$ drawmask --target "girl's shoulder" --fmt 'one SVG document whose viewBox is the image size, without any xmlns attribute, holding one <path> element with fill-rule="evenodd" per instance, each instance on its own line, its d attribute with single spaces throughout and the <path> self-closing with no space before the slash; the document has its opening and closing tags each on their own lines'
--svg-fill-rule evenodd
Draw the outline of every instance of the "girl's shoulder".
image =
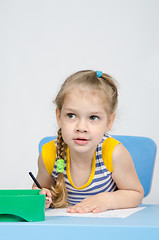
<svg viewBox="0 0 159 240">
<path fill-rule="evenodd" d="M 52 172 L 55 164 L 56 158 L 56 139 L 55 139 L 51 141 L 47 143 L 46 143 L 42 146 L 42 150 L 41 154 L 42 152 L 43 161 L 47 170 L 50 175 L 52 175 Z"/>
<path fill-rule="evenodd" d="M 103 161 L 106 167 L 109 172 L 113 172 L 113 163 L 112 158 L 113 152 L 115 148 L 120 142 L 114 138 L 107 134 L 104 134 L 104 136 L 101 142 L 102 156 Z"/>
<path fill-rule="evenodd" d="M 110 135 L 109 135 L 106 133 L 105 133 L 101 142 L 102 146 L 102 150 L 104 150 L 109 151 L 109 152 L 114 150 L 114 147 L 120 143 L 119 141 L 114 138 Z"/>
</svg>

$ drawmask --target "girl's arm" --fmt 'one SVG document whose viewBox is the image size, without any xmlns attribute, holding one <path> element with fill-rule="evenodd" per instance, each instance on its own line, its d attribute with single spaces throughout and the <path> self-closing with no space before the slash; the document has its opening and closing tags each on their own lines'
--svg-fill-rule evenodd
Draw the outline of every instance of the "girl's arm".
<svg viewBox="0 0 159 240">
<path fill-rule="evenodd" d="M 139 180 L 134 167 L 133 161 L 129 153 L 125 147 L 121 144 L 119 144 L 115 147 L 112 158 L 113 160 L 113 171 L 112 175 L 113 179 L 116 183 L 118 190 L 113 192 L 104 192 L 91 197 L 89 197 L 74 206 L 67 209 L 67 211 L 72 213 L 77 212 L 82 213 L 91 212 L 96 213 L 112 209 L 129 208 L 138 206 L 141 202 L 143 198 L 144 194 L 144 191 L 142 186 Z"/>
<path fill-rule="evenodd" d="M 43 161 L 42 154 L 40 154 L 38 160 L 38 173 L 36 178 L 38 182 L 39 182 L 43 189 L 42 188 L 41 194 L 45 194 L 47 198 L 45 207 L 48 208 L 52 202 L 50 190 L 49 192 L 49 188 L 50 189 L 52 185 L 54 185 L 55 182 L 52 176 L 50 176 L 45 166 Z M 32 187 L 33 189 L 37 189 L 37 187 L 34 182 Z"/>
<path fill-rule="evenodd" d="M 119 190 L 119 191 L 114 192 L 116 198 L 116 202 L 114 201 L 113 200 L 111 204 L 113 209 L 116 208 L 124 208 L 135 207 L 139 205 L 141 203 L 144 196 L 144 191 L 142 186 L 138 178 L 131 156 L 127 150 L 122 144 L 118 144 L 115 148 L 113 154 L 112 159 L 113 157 L 113 167 L 114 169 L 112 175 L 113 179 L 116 183 Z"/>
</svg>

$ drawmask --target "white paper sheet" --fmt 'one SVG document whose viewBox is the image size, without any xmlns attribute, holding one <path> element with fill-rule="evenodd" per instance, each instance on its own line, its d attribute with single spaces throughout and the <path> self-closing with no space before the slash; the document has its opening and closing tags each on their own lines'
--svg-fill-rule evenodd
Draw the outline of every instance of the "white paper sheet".
<svg viewBox="0 0 159 240">
<path fill-rule="evenodd" d="M 146 207 L 138 207 L 136 208 L 123 209 L 115 210 L 111 210 L 104 212 L 95 214 L 91 213 L 82 214 L 76 213 L 67 213 L 66 208 L 58 209 L 47 209 L 45 213 L 46 216 L 61 216 L 78 217 L 91 217 L 108 218 L 125 218 L 135 213 L 144 209 Z"/>
</svg>

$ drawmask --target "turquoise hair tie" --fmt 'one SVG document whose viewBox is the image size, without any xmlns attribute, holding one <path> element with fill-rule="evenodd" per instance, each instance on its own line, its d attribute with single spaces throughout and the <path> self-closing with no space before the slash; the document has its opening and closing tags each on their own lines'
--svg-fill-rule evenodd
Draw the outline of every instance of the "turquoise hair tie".
<svg viewBox="0 0 159 240">
<path fill-rule="evenodd" d="M 62 173 L 63 172 L 65 167 L 65 163 L 63 159 L 58 159 L 57 162 L 57 171 L 58 173 Z"/>
<path fill-rule="evenodd" d="M 100 71 L 96 71 L 96 76 L 99 78 L 103 77 L 102 76 L 102 72 Z"/>
</svg>

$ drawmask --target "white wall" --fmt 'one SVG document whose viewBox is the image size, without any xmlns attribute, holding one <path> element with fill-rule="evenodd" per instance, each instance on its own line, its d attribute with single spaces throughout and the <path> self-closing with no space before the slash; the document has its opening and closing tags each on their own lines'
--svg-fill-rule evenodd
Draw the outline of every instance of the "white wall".
<svg viewBox="0 0 159 240">
<path fill-rule="evenodd" d="M 61 84 L 66 77 L 77 70 L 87 69 L 101 70 L 112 75 L 119 81 L 119 107 L 116 120 L 112 130 L 112 134 L 138 135 L 153 138 L 159 146 L 159 124 L 158 104 L 159 98 L 158 94 L 159 84 L 159 16 L 158 12 L 159 6 L 159 1 L 155 0 L 82 0 L 78 1 L 70 0 L 44 0 L 33 0 L 27 1 L 21 0 L 0 0 L 0 109 L 1 113 L 0 122 L 0 144 L 1 148 L 0 171 L 0 188 L 29 188 L 33 184 L 27 172 L 37 173 L 38 144 L 42 137 L 56 134 L 57 127 L 54 112 L 55 108 L 52 102 Z M 159 158 L 157 155 L 151 193 L 143 202 L 148 203 L 159 203 L 159 179 L 157 175 L 159 168 Z"/>
</svg>

